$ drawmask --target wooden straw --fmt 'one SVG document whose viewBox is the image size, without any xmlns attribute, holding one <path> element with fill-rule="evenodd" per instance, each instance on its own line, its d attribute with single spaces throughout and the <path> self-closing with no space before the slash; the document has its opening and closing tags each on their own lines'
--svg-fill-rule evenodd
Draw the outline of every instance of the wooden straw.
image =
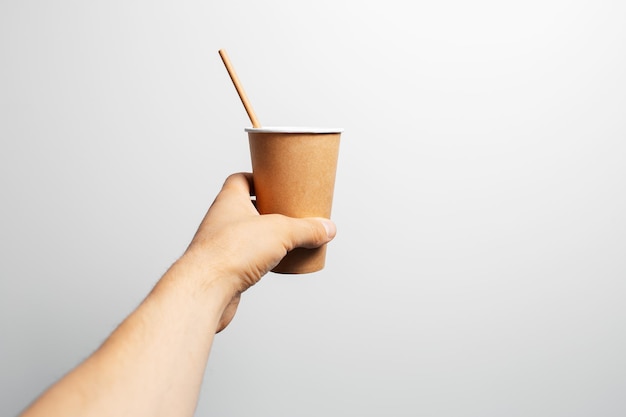
<svg viewBox="0 0 626 417">
<path fill-rule="evenodd" d="M 219 49 L 219 54 L 221 58 L 235 87 L 238 94 L 254 128 L 259 128 L 261 126 L 256 116 L 241 84 L 231 63 L 225 50 Z"/>
</svg>

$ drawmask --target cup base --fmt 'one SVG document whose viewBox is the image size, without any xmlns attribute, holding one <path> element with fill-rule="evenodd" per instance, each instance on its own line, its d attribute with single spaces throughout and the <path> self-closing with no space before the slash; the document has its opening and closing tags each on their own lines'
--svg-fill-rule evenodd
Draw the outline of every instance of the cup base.
<svg viewBox="0 0 626 417">
<path fill-rule="evenodd" d="M 289 252 L 273 270 L 271 272 L 283 274 L 304 274 L 316 272 L 321 270 L 325 267 L 326 245 L 322 246 L 322 247 L 313 249 L 297 248 Z"/>
</svg>

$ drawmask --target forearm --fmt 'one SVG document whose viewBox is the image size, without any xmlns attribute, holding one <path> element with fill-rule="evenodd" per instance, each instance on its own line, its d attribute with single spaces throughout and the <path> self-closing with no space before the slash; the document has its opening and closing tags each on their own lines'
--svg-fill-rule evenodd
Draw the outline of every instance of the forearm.
<svg viewBox="0 0 626 417">
<path fill-rule="evenodd" d="M 220 286 L 219 282 L 205 276 L 208 272 L 198 265 L 183 258 L 168 271 L 142 303 L 113 333 L 95 353 L 51 388 L 24 413 L 24 417 L 44 415 L 83 416 L 189 416 L 193 415 L 212 341 L 221 315 L 232 296 Z"/>
<path fill-rule="evenodd" d="M 126 416 L 173 417 L 193 415 L 214 334 L 228 325 L 236 311 L 240 294 L 260 280 L 262 276 L 273 268 L 287 252 L 297 247 L 314 248 L 329 242 L 336 233 L 335 225 L 327 219 L 296 219 L 278 215 L 259 215 L 251 200 L 252 178 L 251 174 L 234 174 L 229 177 L 199 227 L 184 256 L 167 272 L 140 306 L 122 323 L 96 352 L 49 389 L 23 413 L 21 417 L 71 417 Z"/>
</svg>

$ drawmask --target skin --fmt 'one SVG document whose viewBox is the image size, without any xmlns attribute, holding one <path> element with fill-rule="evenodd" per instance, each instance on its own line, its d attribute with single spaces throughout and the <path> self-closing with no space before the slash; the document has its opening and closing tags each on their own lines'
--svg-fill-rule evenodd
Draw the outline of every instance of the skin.
<svg viewBox="0 0 626 417">
<path fill-rule="evenodd" d="M 287 252 L 297 247 L 318 247 L 332 240 L 337 230 L 331 220 L 318 218 L 296 219 L 278 215 L 259 215 L 251 201 L 252 188 L 251 173 L 230 175 L 208 211 L 186 251 L 167 271 L 144 300 L 118 327 L 93 354 L 48 389 L 22 413 L 20 417 L 89 416 L 193 416 L 196 407 L 203 376 L 215 334 L 225 328 L 234 317 L 242 293 L 257 282 L 278 263 Z"/>
</svg>

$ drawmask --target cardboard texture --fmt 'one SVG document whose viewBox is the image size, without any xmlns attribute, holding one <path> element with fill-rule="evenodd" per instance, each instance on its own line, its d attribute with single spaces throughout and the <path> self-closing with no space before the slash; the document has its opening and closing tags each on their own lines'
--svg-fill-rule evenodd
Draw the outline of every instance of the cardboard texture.
<svg viewBox="0 0 626 417">
<path fill-rule="evenodd" d="M 321 217 L 330 218 L 333 198 L 340 139 L 341 132 L 324 133 L 258 132 L 248 131 L 257 210 L 262 214 L 276 213 L 292 217 Z M 288 253 L 272 272 L 296 274 L 315 272 L 324 268 L 326 256 L 326 245 L 315 249 L 298 248 Z"/>
</svg>

